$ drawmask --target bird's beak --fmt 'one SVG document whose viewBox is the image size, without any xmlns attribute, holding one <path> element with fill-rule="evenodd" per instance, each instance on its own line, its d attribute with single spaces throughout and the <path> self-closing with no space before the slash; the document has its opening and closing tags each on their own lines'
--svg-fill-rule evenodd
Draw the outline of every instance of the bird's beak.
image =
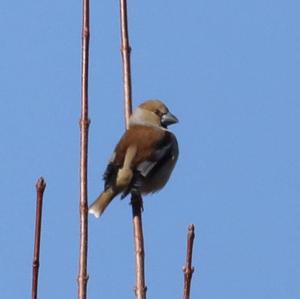
<svg viewBox="0 0 300 299">
<path fill-rule="evenodd" d="M 170 126 L 168 125 L 174 124 L 178 122 L 178 119 L 174 115 L 169 112 L 167 113 L 163 115 L 162 114 L 161 121 L 162 125 L 165 127 Z"/>
</svg>

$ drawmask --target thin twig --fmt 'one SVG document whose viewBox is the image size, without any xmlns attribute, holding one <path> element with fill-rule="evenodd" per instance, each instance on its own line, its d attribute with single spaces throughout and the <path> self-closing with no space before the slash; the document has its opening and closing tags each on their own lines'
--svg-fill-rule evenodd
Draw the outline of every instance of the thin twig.
<svg viewBox="0 0 300 299">
<path fill-rule="evenodd" d="M 142 218 L 142 199 L 140 195 L 136 194 L 131 197 L 133 221 L 133 227 L 135 248 L 136 270 L 136 283 L 135 292 L 136 298 L 141 299 L 146 299 L 146 291 L 144 269 L 144 243 L 143 239 Z M 121 39 L 121 50 L 123 65 L 124 98 L 125 114 L 125 123 L 127 130 L 129 127 L 129 118 L 132 112 L 132 98 L 131 77 L 131 73 L 130 56 L 131 48 L 129 44 L 128 26 L 127 13 L 127 0 L 120 0 L 120 17 Z"/>
<path fill-rule="evenodd" d="M 33 266 L 32 287 L 32 299 L 37 299 L 38 285 L 39 262 L 40 250 L 41 229 L 42 211 L 43 199 L 43 195 L 46 185 L 45 180 L 41 177 L 37 180 L 36 187 L 37 198 L 36 203 L 36 210 L 35 231 L 34 251 L 33 260 Z"/>
<path fill-rule="evenodd" d="M 87 192 L 87 172 L 88 150 L 88 131 L 90 122 L 88 116 L 88 77 L 89 55 L 89 38 L 90 34 L 89 25 L 89 0 L 83 0 L 82 38 L 82 62 L 81 85 L 81 107 L 80 130 L 80 251 L 78 281 L 78 299 L 87 299 L 87 283 L 88 279 L 87 268 L 88 234 L 88 215 Z"/>
<path fill-rule="evenodd" d="M 146 299 L 146 294 L 147 288 L 145 284 L 144 263 L 144 241 L 143 236 L 142 217 L 141 212 L 142 214 L 142 205 L 143 201 L 142 197 L 138 194 L 132 194 L 131 203 L 132 207 L 133 221 L 133 227 L 134 237 L 135 249 L 136 271 L 136 286 L 134 290 L 135 294 L 138 299 Z"/>
<path fill-rule="evenodd" d="M 129 126 L 129 118 L 132 112 L 132 94 L 131 73 L 131 69 L 130 58 L 131 48 L 129 42 L 128 28 L 127 9 L 127 0 L 120 0 L 120 19 L 121 41 L 121 50 L 123 65 L 124 98 L 125 116 L 125 123 L 127 130 Z"/>
<path fill-rule="evenodd" d="M 186 265 L 183 267 L 184 277 L 184 290 L 183 299 L 189 299 L 190 297 L 190 292 L 192 275 L 194 271 L 194 267 L 192 267 L 192 261 L 193 247 L 193 243 L 195 235 L 194 230 L 194 225 L 192 224 L 188 226 L 187 245 Z"/>
</svg>

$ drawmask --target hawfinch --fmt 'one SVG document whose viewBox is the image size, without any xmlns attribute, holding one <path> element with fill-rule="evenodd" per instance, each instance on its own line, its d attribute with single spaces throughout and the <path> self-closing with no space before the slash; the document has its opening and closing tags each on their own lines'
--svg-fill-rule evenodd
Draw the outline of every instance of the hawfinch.
<svg viewBox="0 0 300 299">
<path fill-rule="evenodd" d="M 178 122 L 177 118 L 171 114 L 165 104 L 158 100 L 149 100 L 139 105 L 129 119 L 129 128 L 124 134 L 116 146 L 113 154 L 104 174 L 104 190 L 89 208 L 89 213 L 94 214 L 97 218 L 102 214 L 113 198 L 122 193 L 121 198 L 123 198 L 130 193 L 137 192 L 140 194 L 146 194 L 155 192 L 161 189 L 167 182 L 176 163 L 178 155 L 178 144 L 175 135 L 166 128 L 170 125 Z"/>
</svg>

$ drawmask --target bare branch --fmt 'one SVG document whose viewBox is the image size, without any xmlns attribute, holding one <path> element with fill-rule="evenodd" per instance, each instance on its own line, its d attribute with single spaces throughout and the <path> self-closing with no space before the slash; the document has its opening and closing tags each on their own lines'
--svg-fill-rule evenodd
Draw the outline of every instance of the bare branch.
<svg viewBox="0 0 300 299">
<path fill-rule="evenodd" d="M 32 287 L 32 299 L 37 299 L 38 285 L 39 262 L 40 250 L 41 228 L 42 215 L 43 195 L 46 185 L 45 181 L 44 181 L 43 177 L 40 177 L 37 182 L 36 185 L 37 200 L 36 201 L 36 210 L 35 231 L 34 251 L 33 258 L 33 266 Z"/>
<path fill-rule="evenodd" d="M 146 299 L 146 291 L 144 269 L 144 246 L 142 224 L 142 199 L 140 195 L 134 194 L 131 199 L 133 220 L 133 227 L 135 248 L 136 266 L 136 283 L 135 292 L 136 298 L 141 299 Z M 129 127 L 129 118 L 132 112 L 132 96 L 131 77 L 131 73 L 130 56 L 131 48 L 129 44 L 128 26 L 127 13 L 127 0 L 120 0 L 120 18 L 121 40 L 121 50 L 123 65 L 123 73 L 124 93 L 125 119 L 125 123 L 127 130 Z"/>
<path fill-rule="evenodd" d="M 89 56 L 89 38 L 90 34 L 89 25 L 89 0 L 83 0 L 82 38 L 82 62 L 81 85 L 81 107 L 80 130 L 80 251 L 78 281 L 78 299 L 86 299 L 87 295 L 87 283 L 88 279 L 87 268 L 88 234 L 88 215 L 87 192 L 87 172 L 88 150 L 88 131 L 90 122 L 88 116 L 88 78 Z"/>
<path fill-rule="evenodd" d="M 129 44 L 128 26 L 127 13 L 127 0 L 120 0 L 120 7 L 121 41 L 121 50 L 123 65 L 124 98 L 125 116 L 125 122 L 127 130 L 129 126 L 129 118 L 132 112 L 132 94 L 131 73 L 131 69 L 130 58 L 131 48 Z"/>
<path fill-rule="evenodd" d="M 144 241 L 143 237 L 142 218 L 141 214 L 143 207 L 143 201 L 142 197 L 138 194 L 132 194 L 131 203 L 132 207 L 133 219 L 133 227 L 134 237 L 135 249 L 136 271 L 136 286 L 134 290 L 135 292 L 136 298 L 141 299 L 146 299 L 146 294 L 147 288 L 145 284 L 144 265 Z"/>
<path fill-rule="evenodd" d="M 194 271 L 194 267 L 192 267 L 193 244 L 195 235 L 194 230 L 194 225 L 192 224 L 188 226 L 187 245 L 186 265 L 183 267 L 184 277 L 184 290 L 183 299 L 189 299 L 190 297 L 190 292 L 192 275 Z"/>
</svg>

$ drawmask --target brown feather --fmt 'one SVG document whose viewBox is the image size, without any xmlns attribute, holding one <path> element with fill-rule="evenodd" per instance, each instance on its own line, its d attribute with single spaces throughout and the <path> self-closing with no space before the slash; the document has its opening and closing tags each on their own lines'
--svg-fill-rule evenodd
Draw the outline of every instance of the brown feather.
<svg viewBox="0 0 300 299">
<path fill-rule="evenodd" d="M 166 131 L 159 128 L 143 126 L 139 125 L 134 125 L 127 130 L 117 145 L 115 151 L 116 155 L 113 163 L 117 165 L 123 165 L 125 155 L 128 147 L 134 145 L 137 147 L 137 151 L 131 165 L 133 169 L 140 163 L 146 160 L 153 160 L 154 158 L 152 155 L 158 144 L 162 142 L 166 136 Z"/>
</svg>

